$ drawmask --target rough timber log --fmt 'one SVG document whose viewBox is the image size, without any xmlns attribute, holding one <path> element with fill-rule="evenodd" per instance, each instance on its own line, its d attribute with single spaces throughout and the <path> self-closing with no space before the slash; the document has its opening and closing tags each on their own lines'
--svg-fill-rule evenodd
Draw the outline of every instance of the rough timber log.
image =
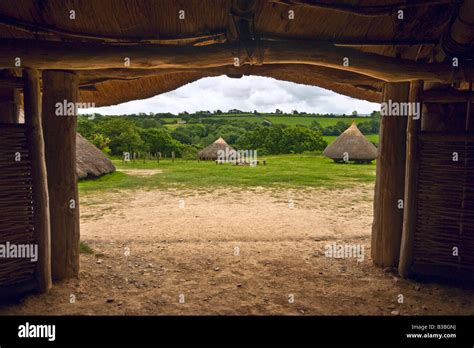
<svg viewBox="0 0 474 348">
<path fill-rule="evenodd" d="M 154 91 L 149 90 L 151 96 L 168 91 L 160 87 L 161 85 L 155 78 L 161 77 L 166 80 L 169 76 L 172 80 L 176 77 L 181 80 L 187 76 L 191 82 L 203 77 L 234 74 L 235 75 L 251 75 L 271 77 L 276 79 L 309 85 L 314 85 L 356 98 L 362 99 L 374 102 L 381 102 L 381 92 L 377 87 L 384 85 L 381 80 L 350 72 L 329 68 L 307 65 L 278 65 L 274 64 L 263 66 L 244 66 L 239 68 L 231 66 L 203 69 L 115 69 L 81 70 L 76 71 L 79 77 L 83 101 L 94 101 L 97 106 L 104 105 L 110 101 L 99 99 L 93 94 L 86 90 L 85 86 L 95 85 L 96 89 L 103 94 L 109 80 L 115 80 L 116 85 L 122 85 L 124 89 L 136 89 L 135 80 L 140 79 L 144 81 L 154 79 L 152 83 L 155 87 Z M 134 99 L 133 92 L 129 94 L 130 100 Z M 326 78 L 331 75 L 331 79 Z"/>
<path fill-rule="evenodd" d="M 41 118 L 41 104 L 39 74 L 36 70 L 32 70 L 24 69 L 23 73 L 24 85 L 24 102 L 25 122 L 30 128 L 30 151 L 32 170 L 32 175 L 34 206 L 34 225 L 36 242 L 38 245 L 39 255 L 36 270 L 36 278 L 38 282 L 38 288 L 42 293 L 51 288 L 52 283 L 51 276 L 50 234 L 50 227 L 49 204 L 44 142 Z"/>
<path fill-rule="evenodd" d="M 265 41 L 252 57 L 237 57 L 234 53 L 239 51 L 238 44 L 223 44 L 199 47 L 191 46 L 142 45 L 126 46 L 121 45 L 50 42 L 34 40 L 17 40 L 5 39 L 0 41 L 0 48 L 5 54 L 0 55 L 0 67 L 12 68 L 16 57 L 21 58 L 23 66 L 45 69 L 63 69 L 72 70 L 118 68 L 125 68 L 129 58 L 130 68 L 207 68 L 239 64 L 301 64 L 321 66 L 353 72 L 390 82 L 409 81 L 419 79 L 430 81 L 452 81 L 457 78 L 472 77 L 472 71 L 467 68 L 454 70 L 450 64 L 432 64 L 420 63 L 363 52 L 352 48 L 337 46 L 321 42 L 303 41 Z"/>
<path fill-rule="evenodd" d="M 382 116 L 376 173 L 376 179 L 374 203 L 374 219 L 372 237 L 372 259 L 375 264 L 384 267 L 398 267 L 403 221 L 403 202 L 405 186 L 406 131 L 407 121 L 407 116 Z M 386 83 L 384 90 L 383 102 L 407 102 L 409 95 L 409 83 Z"/>
<path fill-rule="evenodd" d="M 51 233 L 52 275 L 54 281 L 78 275 L 79 267 L 79 206 L 76 167 L 76 139 L 77 117 L 73 114 L 67 114 L 68 109 L 60 110 L 56 104 L 73 106 L 78 100 L 78 79 L 74 73 L 68 72 L 45 70 L 43 74 L 43 127 L 45 134 L 46 164 L 47 168 L 50 203 Z"/>
<path fill-rule="evenodd" d="M 369 17 L 382 16 L 387 16 L 392 15 L 394 11 L 402 9 L 408 9 L 421 6 L 445 4 L 451 4 L 455 3 L 455 0 L 411 0 L 411 2 L 406 3 L 402 2 L 385 5 L 387 4 L 365 5 L 356 5 L 348 4 L 336 1 L 328 2 L 317 0 L 270 0 L 271 2 L 291 6 L 301 6 L 305 7 L 327 9 L 340 12 Z"/>
<path fill-rule="evenodd" d="M 85 70 L 77 71 L 80 81 L 80 85 L 99 83 L 108 80 L 131 80 L 139 78 L 172 74 L 176 74 L 184 72 L 202 72 L 203 74 L 216 75 L 224 74 L 227 75 L 265 75 L 275 73 L 282 73 L 286 70 L 294 72 L 294 75 L 304 75 L 316 78 L 326 78 L 331 75 L 331 81 L 342 84 L 359 85 L 368 85 L 384 81 L 360 74 L 324 67 L 292 64 L 288 65 L 274 64 L 276 65 L 254 66 L 247 65 L 242 67 L 227 66 L 205 69 L 186 69 L 182 68 L 178 69 L 107 69 Z M 296 81 L 298 76 L 293 76 Z"/>
<path fill-rule="evenodd" d="M 400 275 L 405 278 L 410 277 L 410 271 L 413 259 L 413 245 L 416 225 L 417 209 L 417 205 L 416 201 L 417 191 L 418 165 L 419 157 L 418 150 L 418 141 L 421 128 L 421 119 L 417 120 L 410 116 L 407 121 L 407 135 L 406 158 L 405 181 L 404 215 L 403 220 L 403 226 L 400 253 L 400 259 L 398 269 Z M 421 103 L 421 96 L 423 92 L 423 81 L 413 81 L 410 86 L 410 91 L 409 102 Z"/>
</svg>

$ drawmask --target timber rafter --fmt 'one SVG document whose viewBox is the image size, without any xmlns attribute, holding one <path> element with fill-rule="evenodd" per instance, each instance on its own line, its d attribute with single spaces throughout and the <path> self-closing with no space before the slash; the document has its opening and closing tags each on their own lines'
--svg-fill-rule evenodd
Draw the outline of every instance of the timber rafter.
<svg viewBox="0 0 474 348">
<path fill-rule="evenodd" d="M 13 68 L 16 57 L 21 57 L 23 66 L 41 69 L 85 70 L 94 69 L 124 68 L 124 58 L 130 58 L 130 68 L 152 69 L 173 68 L 195 69 L 234 65 L 234 57 L 232 53 L 238 49 L 238 44 L 224 44 L 199 47 L 190 46 L 138 45 L 124 47 L 104 44 L 54 42 L 2 39 L 0 43 L 0 50 L 5 53 L 0 56 L 0 67 Z M 457 69 L 448 64 L 421 63 L 364 52 L 348 47 L 341 47 L 321 42 L 301 40 L 302 41 L 265 41 L 262 50 L 262 64 L 296 64 L 320 66 L 361 74 L 388 82 L 397 82 L 421 79 L 426 81 L 449 82 L 467 79 L 473 79 L 472 68 L 461 64 Z"/>
</svg>

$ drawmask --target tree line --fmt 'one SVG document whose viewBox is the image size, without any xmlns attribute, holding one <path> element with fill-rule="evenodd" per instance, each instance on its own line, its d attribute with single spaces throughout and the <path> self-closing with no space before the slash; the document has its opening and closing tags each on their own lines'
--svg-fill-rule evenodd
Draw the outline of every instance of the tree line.
<svg viewBox="0 0 474 348">
<path fill-rule="evenodd" d="M 78 132 L 85 137 L 105 153 L 114 156 L 119 156 L 126 152 L 134 151 L 155 153 L 159 152 L 164 156 L 170 156 L 173 151 L 177 157 L 196 158 L 198 151 L 207 146 L 220 137 L 224 138 L 230 145 L 237 149 L 247 150 L 251 149 L 257 150 L 260 155 L 300 153 L 307 151 L 322 151 L 327 145 L 322 135 L 340 135 L 350 124 L 349 120 L 341 120 L 330 126 L 324 127 L 314 119 L 309 126 L 299 125 L 291 126 L 266 122 L 258 124 L 234 118 L 230 119 L 220 118 L 201 118 L 199 113 L 189 114 L 188 123 L 180 125 L 173 121 L 173 127 L 166 127 L 171 114 L 156 114 L 148 115 L 144 114 L 120 116 L 84 115 L 78 117 Z M 378 133 L 379 123 L 379 116 L 375 114 L 357 125 L 364 134 L 371 134 Z"/>
</svg>

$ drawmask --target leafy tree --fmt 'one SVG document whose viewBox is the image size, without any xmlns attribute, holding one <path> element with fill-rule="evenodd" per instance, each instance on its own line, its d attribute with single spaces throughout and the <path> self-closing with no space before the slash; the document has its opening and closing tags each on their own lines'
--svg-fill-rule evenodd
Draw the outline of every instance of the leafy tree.
<svg viewBox="0 0 474 348">
<path fill-rule="evenodd" d="M 154 153 L 159 152 L 168 156 L 174 151 L 177 156 L 180 156 L 182 147 L 182 144 L 178 141 L 172 138 L 168 131 L 164 129 L 144 129 L 140 131 L 140 135 L 144 142 L 144 150 Z"/>
<path fill-rule="evenodd" d="M 318 151 L 322 150 L 327 146 L 327 142 L 323 140 L 322 135 L 320 131 L 312 130 L 305 127 L 289 127 L 283 130 L 284 135 L 283 140 L 284 138 L 284 153 L 302 153 L 306 151 Z"/>
<path fill-rule="evenodd" d="M 315 120 L 313 120 L 310 125 L 309 128 L 313 130 L 318 130 L 318 131 L 322 132 L 323 128 L 319 122 Z"/>
<path fill-rule="evenodd" d="M 93 120 L 87 119 L 89 118 L 82 116 L 78 116 L 78 121 L 77 130 L 81 135 L 90 140 L 92 136 L 96 131 L 96 124 Z"/>
<path fill-rule="evenodd" d="M 102 134 L 98 133 L 96 133 L 92 135 L 91 140 L 92 144 L 93 144 L 102 151 L 106 154 L 110 154 L 111 150 L 108 145 L 110 144 L 111 140 L 107 137 Z"/>
<path fill-rule="evenodd" d="M 183 145 L 181 152 L 181 157 L 187 161 L 189 160 L 193 160 L 197 159 L 198 154 L 198 150 L 193 146 Z"/>
<path fill-rule="evenodd" d="M 103 123 L 101 129 L 101 133 L 110 139 L 110 144 L 109 146 L 113 155 L 120 155 L 124 152 L 131 151 L 142 151 L 144 143 L 139 134 L 137 126 L 131 121 L 122 118 L 112 117 Z"/>
</svg>

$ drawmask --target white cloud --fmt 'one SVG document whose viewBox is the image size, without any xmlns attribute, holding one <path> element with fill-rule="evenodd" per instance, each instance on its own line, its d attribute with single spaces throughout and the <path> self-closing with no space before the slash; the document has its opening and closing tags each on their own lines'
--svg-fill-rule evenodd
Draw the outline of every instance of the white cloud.
<svg viewBox="0 0 474 348">
<path fill-rule="evenodd" d="M 173 91 L 156 96 L 148 99 L 131 101 L 126 103 L 112 106 L 82 110 L 83 113 L 98 113 L 112 115 L 129 114 L 133 113 L 166 112 L 178 113 L 184 111 L 192 112 L 202 110 L 214 111 L 218 109 L 225 111 L 232 109 L 247 111 L 257 110 L 263 112 L 273 111 L 277 108 L 287 112 L 294 110 L 316 113 L 326 113 L 349 114 L 356 109 L 361 114 L 367 114 L 380 108 L 379 104 L 373 103 L 344 96 L 322 88 L 297 84 L 265 77 L 245 76 L 239 79 L 235 79 L 224 76 L 208 77 L 181 87 Z"/>
</svg>

